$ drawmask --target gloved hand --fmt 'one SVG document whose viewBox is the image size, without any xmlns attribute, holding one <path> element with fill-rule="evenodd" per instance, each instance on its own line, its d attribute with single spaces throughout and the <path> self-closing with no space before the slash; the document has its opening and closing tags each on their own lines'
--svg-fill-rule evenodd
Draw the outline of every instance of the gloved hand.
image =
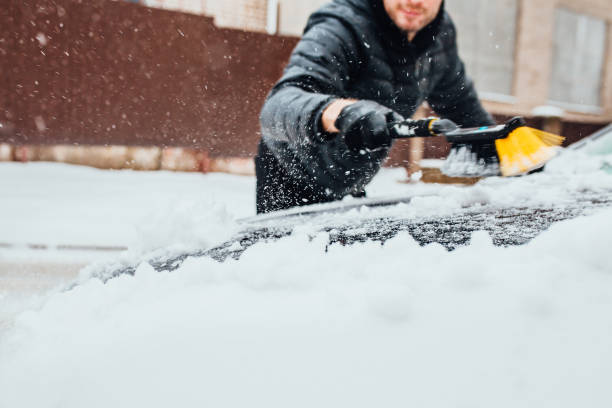
<svg viewBox="0 0 612 408">
<path fill-rule="evenodd" d="M 351 150 L 374 149 L 385 147 L 390 147 L 392 139 L 388 129 L 388 123 L 404 120 L 402 116 L 390 109 L 373 101 L 365 100 L 361 100 L 343 108 L 335 122 L 335 126 L 344 137 L 347 145 Z"/>
</svg>

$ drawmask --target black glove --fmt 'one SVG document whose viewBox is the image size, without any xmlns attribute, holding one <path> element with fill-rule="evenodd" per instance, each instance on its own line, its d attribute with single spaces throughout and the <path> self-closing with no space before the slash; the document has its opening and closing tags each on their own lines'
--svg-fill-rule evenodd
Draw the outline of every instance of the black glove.
<svg viewBox="0 0 612 408">
<path fill-rule="evenodd" d="M 353 150 L 374 149 L 391 146 L 392 139 L 388 127 L 388 123 L 395 122 L 403 120 L 403 117 L 392 110 L 375 102 L 367 100 L 361 100 L 343 108 L 335 122 L 335 126 L 339 129 L 341 135 L 343 136 L 348 147 Z"/>
</svg>

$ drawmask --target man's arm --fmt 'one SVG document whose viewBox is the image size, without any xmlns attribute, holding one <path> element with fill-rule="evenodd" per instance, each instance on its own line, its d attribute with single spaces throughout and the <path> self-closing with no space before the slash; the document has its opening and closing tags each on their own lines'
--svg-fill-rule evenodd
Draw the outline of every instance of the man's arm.
<svg viewBox="0 0 612 408">
<path fill-rule="evenodd" d="M 294 50 L 282 77 L 269 94 L 261 112 L 260 121 L 267 136 L 280 141 L 287 141 L 294 145 L 324 141 L 326 132 L 338 132 L 333 124 L 340 110 L 352 101 L 341 99 L 345 87 L 359 63 L 356 51 L 357 47 L 352 32 L 337 19 L 315 15 L 311 18 L 302 38 Z"/>
<path fill-rule="evenodd" d="M 471 80 L 466 74 L 464 65 L 459 56 L 457 48 L 454 29 L 453 29 L 449 45 L 448 58 L 448 68 L 441 79 L 436 85 L 432 93 L 428 96 L 427 100 L 432 109 L 442 116 L 452 120 L 460 125 L 467 127 L 471 127 L 495 124 L 489 113 L 484 110 L 479 100 L 474 86 Z"/>
</svg>

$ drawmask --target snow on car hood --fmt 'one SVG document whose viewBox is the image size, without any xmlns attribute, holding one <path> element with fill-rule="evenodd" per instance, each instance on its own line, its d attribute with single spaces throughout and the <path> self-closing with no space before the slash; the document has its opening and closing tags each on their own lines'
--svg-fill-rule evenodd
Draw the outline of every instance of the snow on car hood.
<svg viewBox="0 0 612 408">
<path fill-rule="evenodd" d="M 579 218 L 556 225 L 526 246 L 495 248 L 486 234 L 477 233 L 471 245 L 449 253 L 438 244 L 422 248 L 404 234 L 391 239 L 384 247 L 368 242 L 347 247 L 332 247 L 324 257 L 325 236 L 312 240 L 300 232 L 273 244 L 257 244 L 247 250 L 240 261 L 216 262 L 207 258 L 189 259 L 174 273 L 157 273 L 143 263 L 134 276 L 122 276 L 105 284 L 93 279 L 73 290 L 53 296 L 39 310 L 23 313 L 5 338 L 0 353 L 0 405 L 13 407 L 204 406 L 328 406 L 485 406 L 514 407 L 532 399 L 542 407 L 610 406 L 609 379 L 612 375 L 612 299 L 609 288 L 612 283 L 609 248 L 612 237 L 612 210 L 595 216 Z"/>
</svg>

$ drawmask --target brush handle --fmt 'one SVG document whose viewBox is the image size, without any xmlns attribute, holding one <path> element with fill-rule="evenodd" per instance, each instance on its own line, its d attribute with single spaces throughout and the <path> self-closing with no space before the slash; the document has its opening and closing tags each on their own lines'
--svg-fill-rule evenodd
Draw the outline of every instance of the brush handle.
<svg viewBox="0 0 612 408">
<path fill-rule="evenodd" d="M 449 132 L 444 135 L 449 143 L 480 143 L 491 142 L 495 140 L 505 138 L 513 131 L 518 128 L 527 125 L 522 117 L 514 117 L 505 124 L 493 126 L 489 126 L 474 128 L 457 129 L 453 131 Z"/>
</svg>

